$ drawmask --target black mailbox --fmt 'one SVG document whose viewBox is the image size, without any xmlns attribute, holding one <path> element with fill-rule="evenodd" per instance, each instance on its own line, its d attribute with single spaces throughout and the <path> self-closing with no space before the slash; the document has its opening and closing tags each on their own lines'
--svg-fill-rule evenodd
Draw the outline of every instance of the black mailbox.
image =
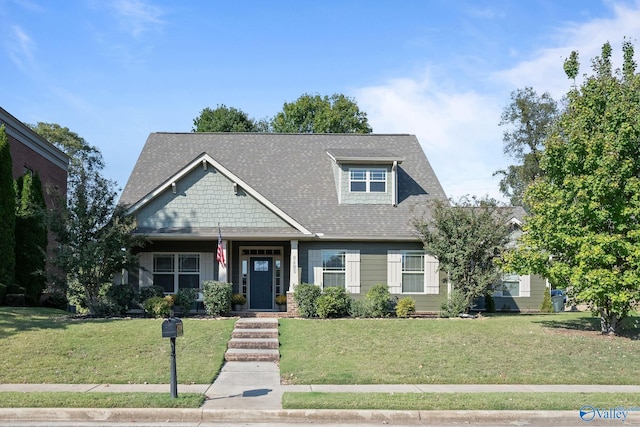
<svg viewBox="0 0 640 427">
<path fill-rule="evenodd" d="M 164 320 L 162 324 L 162 338 L 174 338 L 183 335 L 183 324 L 181 319 L 172 317 Z"/>
</svg>

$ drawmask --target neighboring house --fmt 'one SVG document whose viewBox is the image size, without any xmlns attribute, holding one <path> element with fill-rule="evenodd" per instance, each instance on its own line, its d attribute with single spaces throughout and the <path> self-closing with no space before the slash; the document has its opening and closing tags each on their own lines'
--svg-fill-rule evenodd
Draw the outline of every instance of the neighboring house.
<svg viewBox="0 0 640 427">
<path fill-rule="evenodd" d="M 544 278 L 538 275 L 519 275 L 515 273 L 503 273 L 500 281 L 495 285 L 493 295 L 496 311 L 509 311 L 526 312 L 539 311 L 542 302 L 544 297 L 544 292 L 548 284 Z M 514 247 L 518 239 L 522 234 L 522 227 L 526 211 L 521 207 L 508 207 L 509 212 L 507 220 L 511 233 L 510 232 L 508 247 Z M 477 303 L 476 309 L 484 310 L 485 306 L 483 297 Z"/>
<path fill-rule="evenodd" d="M 154 133 L 149 136 L 119 201 L 137 217 L 137 233 L 145 234 L 151 242 L 140 253 L 140 270 L 129 273 L 128 282 L 139 287 L 158 285 L 171 294 L 182 287 L 199 288 L 206 279 L 232 282 L 235 292 L 247 296 L 247 310 L 268 311 L 276 309 L 275 296 L 287 293 L 300 283 L 313 283 L 322 287 L 343 285 L 354 297 L 363 296 L 375 284 L 387 284 L 392 295 L 414 297 L 419 312 L 436 312 L 448 294 L 446 275 L 438 270 L 438 261 L 425 253 L 413 223 L 414 218 L 428 215 L 428 201 L 446 200 L 446 196 L 417 139 L 412 135 L 228 133 Z M 217 251 L 219 235 L 222 241 L 223 263 L 218 260 Z"/>
<path fill-rule="evenodd" d="M 0 125 L 4 124 L 10 147 L 10 152 L 13 164 L 13 175 L 14 179 L 27 174 L 38 173 L 42 183 L 47 207 L 53 207 L 55 197 L 46 193 L 47 187 L 57 191 L 66 199 L 67 185 L 67 175 L 69 160 L 68 156 L 49 142 L 37 134 L 5 110 L 0 107 Z"/>
<path fill-rule="evenodd" d="M 69 161 L 68 156 L 45 139 L 40 136 L 5 110 L 0 107 L 0 125 L 4 124 L 10 147 L 10 152 L 13 164 L 12 168 L 13 178 L 16 179 L 26 174 L 38 174 L 42 183 L 47 208 L 52 208 L 58 197 L 53 194 L 58 193 L 66 200 L 67 190 L 67 176 Z M 49 235 L 48 251 L 49 259 L 52 254 L 53 244 L 53 236 Z M 61 273 L 51 265 L 47 264 L 47 271 L 56 275 Z"/>
</svg>

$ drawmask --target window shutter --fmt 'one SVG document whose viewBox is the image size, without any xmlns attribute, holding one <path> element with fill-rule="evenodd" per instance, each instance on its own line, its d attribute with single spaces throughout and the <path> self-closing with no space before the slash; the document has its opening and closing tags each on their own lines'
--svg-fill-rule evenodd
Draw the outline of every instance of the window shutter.
<svg viewBox="0 0 640 427">
<path fill-rule="evenodd" d="M 439 270 L 438 272 L 439 262 L 435 257 L 425 254 L 425 294 L 439 294 Z"/>
<path fill-rule="evenodd" d="M 345 285 L 346 289 L 349 293 L 356 294 L 360 294 L 360 255 L 359 250 L 347 250 L 345 254 L 345 276 Z"/>
<path fill-rule="evenodd" d="M 387 253 L 387 283 L 389 290 L 391 294 L 402 294 L 402 255 L 401 251 L 397 250 L 389 250 Z"/>
<path fill-rule="evenodd" d="M 144 287 L 148 287 L 153 285 L 153 258 L 152 253 L 148 252 L 143 252 L 139 254 L 139 284 L 140 288 Z"/>
<path fill-rule="evenodd" d="M 308 253 L 308 277 L 309 283 L 317 285 L 322 287 L 323 272 L 322 263 L 322 250 L 309 250 Z"/>
<path fill-rule="evenodd" d="M 522 297 L 530 297 L 530 291 L 531 275 L 522 275 L 520 276 L 519 277 L 519 296 Z"/>
</svg>

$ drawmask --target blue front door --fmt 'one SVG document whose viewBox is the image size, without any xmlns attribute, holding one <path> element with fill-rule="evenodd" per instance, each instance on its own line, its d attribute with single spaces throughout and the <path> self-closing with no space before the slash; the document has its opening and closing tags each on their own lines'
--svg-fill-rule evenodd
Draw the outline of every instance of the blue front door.
<svg viewBox="0 0 640 427">
<path fill-rule="evenodd" d="M 250 257 L 250 295 L 249 308 L 256 310 L 271 310 L 273 307 L 274 296 L 273 295 L 273 260 L 269 257 Z"/>
</svg>

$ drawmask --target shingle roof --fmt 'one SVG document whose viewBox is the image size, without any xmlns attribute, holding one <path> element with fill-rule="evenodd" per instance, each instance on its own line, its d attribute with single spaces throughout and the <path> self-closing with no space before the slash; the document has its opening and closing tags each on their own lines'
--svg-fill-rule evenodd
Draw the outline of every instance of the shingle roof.
<svg viewBox="0 0 640 427">
<path fill-rule="evenodd" d="M 147 141 L 120 198 L 120 205 L 131 206 L 147 196 L 195 159 L 206 153 L 299 223 L 315 234 L 320 233 L 328 237 L 351 239 L 355 238 L 381 240 L 397 238 L 415 238 L 416 234 L 411 222 L 414 216 L 423 214 L 426 201 L 447 198 L 416 137 L 412 135 L 343 134 L 212 133 L 151 133 Z M 400 157 L 404 160 L 398 167 L 398 205 L 355 205 L 339 204 L 331 165 L 333 161 L 327 152 L 331 151 L 363 157 L 368 152 L 375 156 Z"/>
</svg>

